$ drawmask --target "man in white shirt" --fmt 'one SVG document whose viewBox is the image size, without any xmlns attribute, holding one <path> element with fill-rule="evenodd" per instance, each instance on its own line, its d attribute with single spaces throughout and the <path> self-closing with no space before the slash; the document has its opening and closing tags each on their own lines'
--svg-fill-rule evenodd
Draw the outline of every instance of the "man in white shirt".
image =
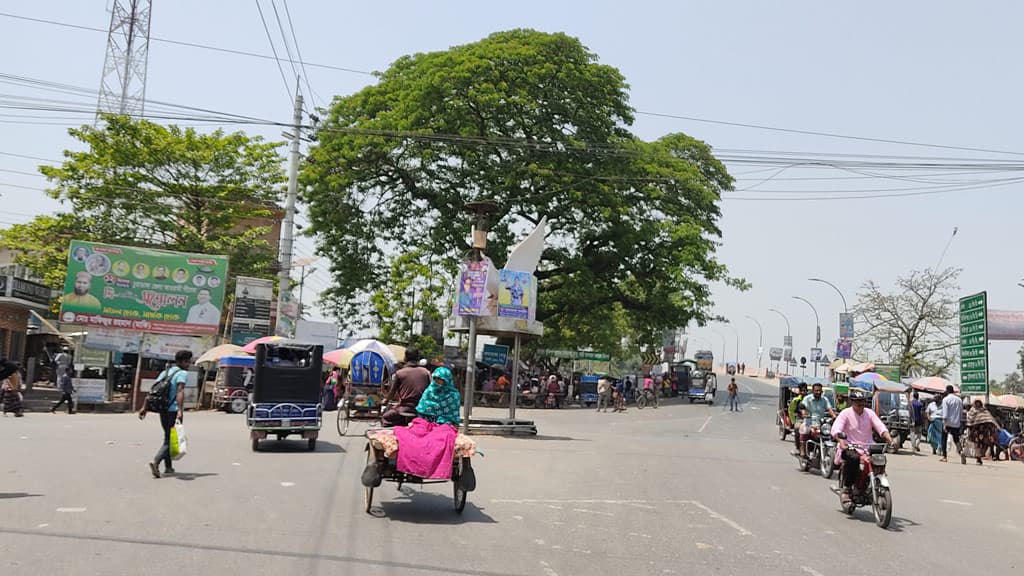
<svg viewBox="0 0 1024 576">
<path fill-rule="evenodd" d="M 958 451 L 960 450 L 959 443 L 962 429 L 963 407 L 963 402 L 959 396 L 954 393 L 954 389 L 951 385 L 947 385 L 946 392 L 942 402 L 942 416 L 944 429 L 941 443 L 942 455 L 941 462 L 947 462 L 947 440 L 949 435 L 952 435 L 957 447 Z"/>
<path fill-rule="evenodd" d="M 199 303 L 191 307 L 187 319 L 187 323 L 192 324 L 210 324 L 215 325 L 219 324 L 220 314 L 219 309 L 210 303 L 211 296 L 209 290 L 203 289 L 198 292 L 197 297 Z"/>
</svg>

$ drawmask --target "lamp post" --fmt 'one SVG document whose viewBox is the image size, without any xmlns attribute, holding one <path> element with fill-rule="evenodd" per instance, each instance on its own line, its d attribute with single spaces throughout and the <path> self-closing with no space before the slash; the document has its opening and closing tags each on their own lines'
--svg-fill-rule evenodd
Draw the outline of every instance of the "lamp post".
<svg viewBox="0 0 1024 576">
<path fill-rule="evenodd" d="M 716 329 L 712 328 L 711 330 L 722 339 L 722 353 L 721 358 L 723 365 L 726 364 L 726 338 L 724 334 Z"/>
<path fill-rule="evenodd" d="M 487 200 L 482 201 L 466 202 L 464 210 L 475 218 L 472 231 L 472 240 L 471 261 L 478 262 L 482 260 L 487 241 L 487 235 L 491 218 L 498 208 L 495 202 Z M 466 381 L 464 391 L 464 418 L 462 424 L 462 431 L 467 433 L 473 405 L 473 398 L 475 390 L 476 372 L 475 361 L 476 363 L 477 315 L 470 315 L 469 320 Z"/>
<path fill-rule="evenodd" d="M 739 335 L 737 330 L 732 324 L 727 322 L 723 322 L 724 325 L 731 329 L 734 333 L 736 341 L 735 352 L 735 362 L 738 371 L 739 361 Z M 723 354 L 724 357 L 724 351 Z"/>
<path fill-rule="evenodd" d="M 758 364 L 757 367 L 758 371 L 758 375 L 760 376 L 761 366 L 763 347 L 763 329 L 760 323 L 757 319 L 749 315 L 744 316 L 751 320 L 758 326 L 759 332 L 759 341 L 757 357 Z"/>
<path fill-rule="evenodd" d="M 814 314 L 816 323 L 816 329 L 815 346 L 817 349 L 820 345 L 820 319 L 817 311 L 813 304 L 807 299 L 797 296 L 793 296 L 793 298 L 801 301 L 807 304 L 812 310 Z M 817 377 L 818 367 L 818 362 L 815 360 L 815 377 Z"/>
<path fill-rule="evenodd" d="M 769 311 L 777 314 L 781 316 L 786 323 L 787 329 L 786 336 L 791 339 L 791 328 L 790 323 L 787 316 L 780 311 L 770 307 Z M 778 364 L 777 368 L 776 372 L 778 372 Z"/>
<path fill-rule="evenodd" d="M 848 309 L 847 302 L 841 290 L 836 286 L 830 282 L 826 280 L 818 278 L 809 278 L 809 281 L 822 283 L 827 285 L 833 288 L 840 297 L 843 303 L 845 313 L 848 313 Z"/>
</svg>

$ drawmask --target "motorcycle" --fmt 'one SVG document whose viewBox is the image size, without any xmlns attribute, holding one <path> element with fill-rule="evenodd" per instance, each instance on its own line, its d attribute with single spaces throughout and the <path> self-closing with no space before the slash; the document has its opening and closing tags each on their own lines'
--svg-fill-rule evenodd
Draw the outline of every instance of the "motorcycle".
<svg viewBox="0 0 1024 576">
<path fill-rule="evenodd" d="M 884 529 L 889 526 L 892 516 L 892 500 L 891 487 L 886 474 L 887 458 L 885 454 L 888 444 L 861 444 L 849 443 L 849 447 L 858 453 L 860 474 L 857 481 L 852 488 L 850 501 L 846 504 L 842 499 L 842 487 L 844 486 L 843 467 L 840 468 L 838 485 L 834 490 L 840 498 L 841 509 L 848 515 L 852 515 L 858 507 L 871 506 L 875 517 L 876 525 Z M 838 438 L 846 440 L 845 434 L 840 433 Z"/>
<path fill-rule="evenodd" d="M 809 430 L 809 437 L 806 444 L 806 457 L 798 455 L 799 466 L 800 472 L 808 472 L 812 466 L 818 469 L 823 477 L 831 479 L 834 469 L 834 459 L 836 448 L 836 444 L 831 435 L 832 418 L 823 418 L 820 423 L 812 423 Z"/>
</svg>

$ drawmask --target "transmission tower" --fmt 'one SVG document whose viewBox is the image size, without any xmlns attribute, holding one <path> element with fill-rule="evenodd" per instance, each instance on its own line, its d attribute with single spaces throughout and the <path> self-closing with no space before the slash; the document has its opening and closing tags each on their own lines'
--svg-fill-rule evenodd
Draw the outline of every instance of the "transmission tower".
<svg viewBox="0 0 1024 576">
<path fill-rule="evenodd" d="M 113 0 L 108 40 L 97 107 L 97 115 L 106 113 L 135 116 L 141 116 L 144 110 L 145 91 L 151 16 L 151 0 Z"/>
</svg>

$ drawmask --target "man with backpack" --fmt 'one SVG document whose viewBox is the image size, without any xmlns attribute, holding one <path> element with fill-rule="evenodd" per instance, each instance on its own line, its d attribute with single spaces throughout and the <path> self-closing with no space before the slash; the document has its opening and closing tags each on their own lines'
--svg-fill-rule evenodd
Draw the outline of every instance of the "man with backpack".
<svg viewBox="0 0 1024 576">
<path fill-rule="evenodd" d="M 161 478 L 159 463 L 163 460 L 165 467 L 164 474 L 174 473 L 170 452 L 171 432 L 176 423 L 183 423 L 184 393 L 193 354 L 188 350 L 179 350 L 175 356 L 175 364 L 162 372 L 151 388 L 145 404 L 139 414 L 139 420 L 144 419 L 148 411 L 159 412 L 163 435 L 163 443 L 148 467 L 155 478 Z"/>
</svg>

